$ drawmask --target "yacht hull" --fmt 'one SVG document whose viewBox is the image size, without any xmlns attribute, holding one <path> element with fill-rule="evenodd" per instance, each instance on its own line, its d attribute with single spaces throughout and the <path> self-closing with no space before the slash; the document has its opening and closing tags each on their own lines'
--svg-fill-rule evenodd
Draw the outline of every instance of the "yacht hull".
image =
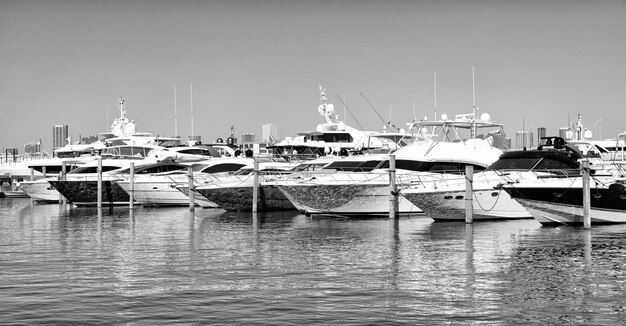
<svg viewBox="0 0 626 326">
<path fill-rule="evenodd" d="M 369 185 L 365 184 L 359 185 L 352 184 L 338 185 L 282 185 L 278 187 L 294 205 L 300 210 L 310 215 L 331 215 L 345 217 L 388 217 L 390 208 L 390 192 L 388 185 Z M 398 199 L 398 215 L 405 216 L 424 214 L 422 210 L 401 196 Z"/>
<path fill-rule="evenodd" d="M 190 197 L 176 188 L 176 184 L 171 182 L 135 182 L 133 186 L 134 188 L 133 195 L 134 201 L 144 206 L 150 207 L 171 206 L 189 206 Z M 217 204 L 211 202 L 205 198 L 196 196 L 194 200 L 195 205 L 202 207 L 213 208 L 217 207 Z M 125 192 L 130 193 L 130 182 L 124 181 L 126 182 L 118 182 L 118 184 Z"/>
<path fill-rule="evenodd" d="M 3 196 L 3 198 L 27 198 L 29 197 L 24 191 L 20 190 L 12 190 L 10 191 L 4 191 L 2 192 Z"/>
<path fill-rule="evenodd" d="M 516 199 L 522 203 L 538 222 L 545 226 L 579 225 L 580 226 L 584 224 L 583 215 L 583 210 L 582 206 L 578 206 L 565 204 L 555 203 L 525 199 Z M 592 225 L 605 224 L 613 224 L 626 223 L 626 211 L 596 208 L 592 207 L 590 210 L 591 222 Z"/>
<path fill-rule="evenodd" d="M 583 208 L 582 203 L 583 199 L 582 188 L 574 187 L 507 187 L 507 192 L 528 210 L 538 222 L 546 226 L 575 225 L 583 225 Z M 592 188 L 590 192 L 590 215 L 592 224 L 607 224 L 626 223 L 626 193 L 613 191 L 609 188 Z"/>
<path fill-rule="evenodd" d="M 25 181 L 20 184 L 20 188 L 33 200 L 39 202 L 45 202 L 54 203 L 58 202 L 61 195 L 48 181 L 44 179 L 45 180 L 31 181 Z"/>
<path fill-rule="evenodd" d="M 427 215 L 436 221 L 464 221 L 466 212 L 465 203 L 465 191 L 442 191 L 440 192 L 409 192 L 401 193 L 406 199 L 423 209 Z M 493 190 L 482 190 L 473 192 L 473 220 L 499 220 L 522 219 L 529 219 L 533 217 L 522 205 L 510 197 L 505 191 L 492 189 Z"/>
<path fill-rule="evenodd" d="M 87 180 L 58 180 L 48 182 L 72 203 L 77 206 L 97 206 L 98 188 L 97 181 Z M 102 206 L 129 205 L 130 197 L 117 183 L 117 181 L 103 180 L 101 192 L 102 196 Z"/>
<path fill-rule="evenodd" d="M 251 211 L 253 200 L 253 187 L 225 187 L 221 188 L 197 188 L 195 190 L 210 201 L 216 203 L 220 207 L 228 211 Z M 257 207 L 259 211 L 296 210 L 294 206 L 277 187 L 269 186 L 259 186 L 259 191 Z"/>
</svg>

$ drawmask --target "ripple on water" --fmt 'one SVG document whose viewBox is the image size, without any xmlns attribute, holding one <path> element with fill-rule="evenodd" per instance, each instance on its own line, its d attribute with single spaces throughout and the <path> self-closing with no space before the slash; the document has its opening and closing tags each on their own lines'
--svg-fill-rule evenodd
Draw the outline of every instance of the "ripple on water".
<svg viewBox="0 0 626 326">
<path fill-rule="evenodd" d="M 408 218 L 395 222 L 384 219 L 312 219 L 294 212 L 268 213 L 231 213 L 213 209 L 201 209 L 191 212 L 186 208 L 136 208 L 131 212 L 122 206 L 111 209 L 76 208 L 0 200 L 0 312 L 4 323 L 45 324 L 268 324 L 335 324 L 348 325 L 408 323 L 413 324 L 617 324 L 625 322 L 624 261 L 626 226 L 596 227 L 590 232 L 577 228 L 543 228 L 533 220 L 478 223 L 434 223 L 426 217 Z"/>
</svg>

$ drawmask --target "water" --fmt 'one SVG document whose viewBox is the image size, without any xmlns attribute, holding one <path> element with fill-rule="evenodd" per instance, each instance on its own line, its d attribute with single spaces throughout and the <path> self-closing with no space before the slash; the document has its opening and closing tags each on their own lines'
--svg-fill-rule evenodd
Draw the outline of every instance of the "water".
<svg viewBox="0 0 626 326">
<path fill-rule="evenodd" d="M 313 324 L 336 325 L 458 324 L 599 325 L 626 323 L 625 266 L 626 226 L 598 226 L 589 231 L 573 227 L 544 228 L 533 220 L 475 223 L 434 223 L 428 217 L 404 218 L 395 223 L 389 220 L 311 219 L 295 212 L 259 214 L 255 219 L 251 213 L 228 213 L 221 210 L 199 209 L 192 213 L 186 208 L 136 208 L 132 213 L 126 208 L 102 209 L 33 204 L 28 200 L 0 198 L 0 324 L 127 325 L 218 324 L 225 325 L 292 325 Z"/>
</svg>

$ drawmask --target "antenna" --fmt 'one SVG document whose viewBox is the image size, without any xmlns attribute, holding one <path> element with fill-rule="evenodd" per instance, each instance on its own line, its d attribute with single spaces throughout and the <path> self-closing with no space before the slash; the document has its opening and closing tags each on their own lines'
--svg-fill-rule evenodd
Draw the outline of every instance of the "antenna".
<svg viewBox="0 0 626 326">
<path fill-rule="evenodd" d="M 476 115 L 476 104 L 475 87 L 475 81 L 474 66 L 472 66 L 472 80 L 473 104 L 473 108 L 474 118 L 476 118 L 475 113 Z"/>
<path fill-rule="evenodd" d="M 192 83 L 190 83 L 190 89 L 191 107 L 191 135 L 192 137 L 195 136 L 194 132 L 194 128 L 193 111 L 193 92 Z"/>
<path fill-rule="evenodd" d="M 343 101 L 340 101 L 343 103 L 344 107 L 344 124 L 347 124 L 346 106 L 345 104 L 346 100 L 345 93 L 346 92 L 342 93 L 343 97 Z"/>
<path fill-rule="evenodd" d="M 364 130 L 356 118 L 349 109 L 345 103 L 337 93 L 338 100 L 339 99 L 341 101 L 344 106 L 344 107 L 353 118 L 359 127 L 362 132 Z"/>
<path fill-rule="evenodd" d="M 437 75 L 435 71 L 434 74 L 434 119 L 436 122 L 437 118 L 437 80 Z M 414 114 L 415 116 L 415 113 Z"/>
<path fill-rule="evenodd" d="M 384 119 L 378 112 L 374 107 L 367 99 L 363 93 L 361 91 L 361 95 L 366 101 L 378 116 L 385 124 L 385 126 L 386 124 L 391 131 L 392 127 L 390 123 L 384 120 Z"/>
<path fill-rule="evenodd" d="M 476 118 L 477 120 L 476 113 L 477 109 L 476 105 L 475 86 L 475 81 L 474 66 L 472 66 L 472 82 L 473 102 L 473 117 L 472 121 L 471 138 L 476 138 L 477 134 L 476 127 Z"/>
<path fill-rule="evenodd" d="M 177 127 L 177 95 L 176 86 L 174 86 L 174 125 L 175 131 L 174 136 L 176 137 L 178 136 Z"/>
</svg>

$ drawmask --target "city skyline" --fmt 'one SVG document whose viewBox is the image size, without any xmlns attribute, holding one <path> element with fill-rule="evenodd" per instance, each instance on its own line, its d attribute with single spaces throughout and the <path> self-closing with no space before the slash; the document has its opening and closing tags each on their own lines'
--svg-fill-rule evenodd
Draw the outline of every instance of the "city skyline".
<svg viewBox="0 0 626 326">
<path fill-rule="evenodd" d="M 525 124 L 526 128 L 546 127 L 548 136 L 556 134 L 580 113 L 587 128 L 607 139 L 626 129 L 626 41 L 626 2 L 620 0 L 580 1 L 559 0 L 551 1 L 313 1 L 299 2 L 276 0 L 244 1 L 114 1 L 83 2 L 70 0 L 49 1 L 0 1 L 0 95 L 4 125 L 0 132 L 0 147 L 23 149 L 24 144 L 42 139 L 46 149 L 51 142 L 50 125 L 69 124 L 71 135 L 90 135 L 107 131 L 117 112 L 117 98 L 126 97 L 129 118 L 137 122 L 138 131 L 162 135 L 191 136 L 192 119 L 196 134 L 206 142 L 228 137 L 233 124 L 237 135 L 247 133 L 262 134 L 262 125 L 270 123 L 281 129 L 281 138 L 312 130 L 323 121 L 317 112 L 319 83 L 327 89 L 329 100 L 353 127 L 381 131 L 384 123 L 379 116 L 402 128 L 412 120 L 446 113 L 451 116 L 472 111 L 474 104 L 512 135 Z M 338 98 L 345 99 L 347 110 Z"/>
</svg>

